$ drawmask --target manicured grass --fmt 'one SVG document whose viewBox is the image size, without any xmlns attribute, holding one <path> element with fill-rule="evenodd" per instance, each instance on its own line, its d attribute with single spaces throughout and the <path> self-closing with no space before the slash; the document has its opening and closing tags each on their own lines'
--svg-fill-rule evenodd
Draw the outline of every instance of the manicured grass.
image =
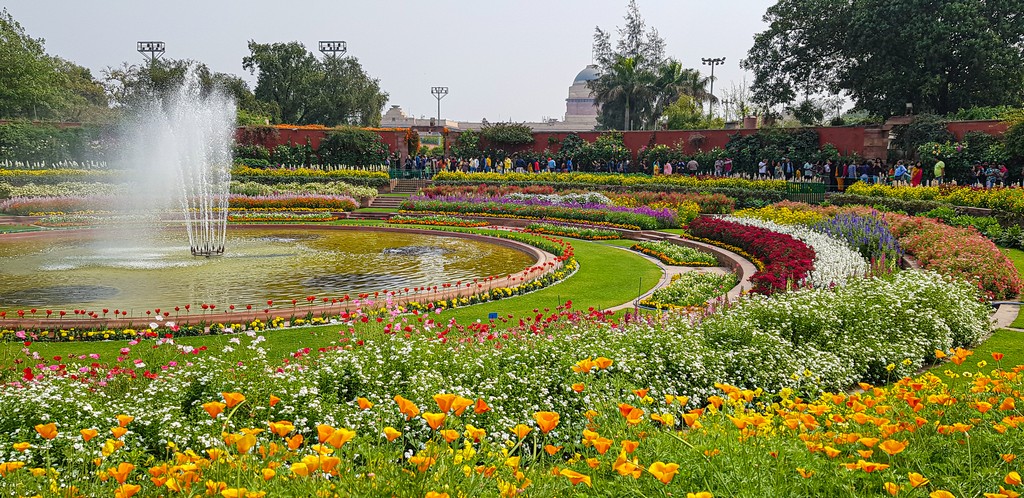
<svg viewBox="0 0 1024 498">
<path fill-rule="evenodd" d="M 397 208 L 379 208 L 370 207 L 368 208 L 359 208 L 354 212 L 369 213 L 390 213 L 397 212 Z"/>
<path fill-rule="evenodd" d="M 575 255 L 581 267 L 576 274 L 557 284 L 529 294 L 448 311 L 433 318 L 444 321 L 453 318 L 464 324 L 478 319 L 487 322 L 489 313 L 496 312 L 503 318 L 510 314 L 516 317 L 533 317 L 535 310 L 552 309 L 568 300 L 572 300 L 574 308 L 608 308 L 628 302 L 652 288 L 660 279 L 661 269 L 641 256 L 599 243 L 574 240 Z M 271 356 L 282 356 L 304 347 L 317 348 L 327 346 L 337 339 L 340 325 L 267 331 L 265 347 Z M 35 343 L 30 347 L 44 357 L 79 355 L 97 353 L 106 358 L 116 355 L 118 349 L 125 345 L 125 341 L 61 343 Z M 176 342 L 197 347 L 206 346 L 210 347 L 226 345 L 231 336 L 181 337 Z M 0 344 L 0 365 L 10 365 L 13 358 L 21 356 L 22 343 Z M 300 307 L 298 314 L 303 314 Z"/>
<path fill-rule="evenodd" d="M 38 231 L 42 229 L 39 227 L 27 225 L 0 225 L 0 234 L 11 233 L 23 232 Z"/>
<path fill-rule="evenodd" d="M 1024 251 L 1016 249 L 1004 248 L 999 249 L 1006 254 L 1013 263 L 1017 270 L 1019 275 L 1024 279 Z M 1024 313 L 1021 313 L 1010 326 L 1014 328 L 1024 328 Z"/>
</svg>

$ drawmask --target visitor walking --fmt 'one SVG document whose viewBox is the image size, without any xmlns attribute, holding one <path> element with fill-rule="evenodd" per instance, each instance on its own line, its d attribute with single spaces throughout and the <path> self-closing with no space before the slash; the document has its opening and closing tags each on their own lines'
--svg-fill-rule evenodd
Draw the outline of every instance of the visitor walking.
<svg viewBox="0 0 1024 498">
<path fill-rule="evenodd" d="M 945 172 L 946 166 L 944 162 L 940 157 L 934 166 L 934 176 L 937 183 L 941 185 L 943 183 L 946 171 Z"/>
</svg>

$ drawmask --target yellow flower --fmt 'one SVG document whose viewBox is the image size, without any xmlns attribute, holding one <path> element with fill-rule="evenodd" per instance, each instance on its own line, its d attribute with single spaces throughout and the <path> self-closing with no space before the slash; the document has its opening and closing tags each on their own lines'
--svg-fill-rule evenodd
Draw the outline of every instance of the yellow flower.
<svg viewBox="0 0 1024 498">
<path fill-rule="evenodd" d="M 900 486 L 892 482 L 887 482 L 884 484 L 884 488 L 890 495 L 895 496 L 900 492 Z"/>
<path fill-rule="evenodd" d="M 49 423 L 47 424 L 37 424 L 34 428 L 39 435 L 45 439 L 50 440 L 54 439 L 58 433 L 55 423 Z"/>
<path fill-rule="evenodd" d="M 440 426 L 444 424 L 446 417 L 445 413 L 436 413 L 426 412 L 422 414 L 422 418 L 427 421 L 428 424 L 432 429 L 437 430 Z"/>
<path fill-rule="evenodd" d="M 907 444 L 906 442 L 897 441 L 895 440 L 887 440 L 882 442 L 878 447 L 887 454 L 891 456 L 895 455 L 901 452 L 906 448 Z"/>
<path fill-rule="evenodd" d="M 1004 479 L 1004 482 L 1009 485 L 1016 486 L 1020 485 L 1022 481 L 1019 473 L 1015 471 L 1012 471 L 1006 475 Z"/>
</svg>

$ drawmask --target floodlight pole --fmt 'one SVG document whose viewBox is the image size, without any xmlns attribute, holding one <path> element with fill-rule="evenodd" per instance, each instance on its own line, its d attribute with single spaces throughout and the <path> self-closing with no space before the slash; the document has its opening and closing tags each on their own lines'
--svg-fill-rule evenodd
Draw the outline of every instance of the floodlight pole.
<svg viewBox="0 0 1024 498">
<path fill-rule="evenodd" d="M 714 96 L 713 92 L 714 84 L 714 72 L 715 66 L 723 64 L 727 60 L 723 57 L 721 58 L 702 58 L 702 63 L 705 65 L 710 65 L 711 67 L 709 109 L 709 118 L 713 116 L 713 110 Z"/>
<path fill-rule="evenodd" d="M 165 43 L 161 41 L 137 41 L 137 51 L 148 57 L 150 66 L 165 53 Z"/>
<path fill-rule="evenodd" d="M 329 40 L 327 41 L 319 41 L 319 51 L 326 56 L 335 58 L 344 56 L 347 52 L 347 42 L 338 40 Z"/>
<path fill-rule="evenodd" d="M 440 110 L 440 103 L 443 98 L 448 95 L 450 89 L 446 86 L 436 86 L 431 88 L 431 93 L 437 100 L 437 123 L 439 126 L 441 121 L 440 118 L 441 117 Z"/>
</svg>

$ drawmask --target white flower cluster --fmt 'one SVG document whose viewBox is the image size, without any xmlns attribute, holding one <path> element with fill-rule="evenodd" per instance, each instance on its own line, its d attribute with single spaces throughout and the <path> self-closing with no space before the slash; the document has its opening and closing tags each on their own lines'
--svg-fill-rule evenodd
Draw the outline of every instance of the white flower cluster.
<svg viewBox="0 0 1024 498">
<path fill-rule="evenodd" d="M 575 204 L 579 205 L 588 204 L 592 204 L 611 205 L 613 201 L 603 194 L 595 192 L 587 192 L 585 193 L 545 194 L 537 194 L 515 193 L 509 194 L 505 197 L 514 200 L 526 201 L 531 200 L 539 200 L 549 202 L 553 204 Z"/>
<path fill-rule="evenodd" d="M 870 267 L 866 260 L 844 241 L 829 236 L 800 225 L 784 225 L 754 218 L 730 217 L 727 220 L 751 226 L 754 226 L 789 235 L 806 243 L 815 251 L 814 269 L 808 274 L 808 281 L 814 288 L 822 288 L 834 285 L 845 285 L 851 277 L 862 277 L 868 274 Z"/>
</svg>

